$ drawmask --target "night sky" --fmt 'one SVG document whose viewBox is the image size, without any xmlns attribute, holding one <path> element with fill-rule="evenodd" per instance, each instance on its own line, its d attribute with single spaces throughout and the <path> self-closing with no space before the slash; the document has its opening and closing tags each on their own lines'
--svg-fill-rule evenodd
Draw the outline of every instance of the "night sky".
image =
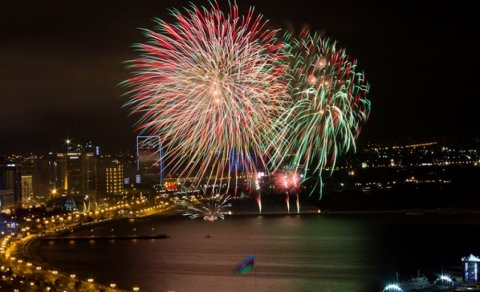
<svg viewBox="0 0 480 292">
<path fill-rule="evenodd" d="M 77 142 L 91 140 L 105 148 L 120 150 L 133 147 L 135 142 L 134 119 L 121 106 L 127 99 L 123 94 L 126 90 L 117 84 L 130 76 L 123 62 L 137 56 L 131 45 L 145 40 L 139 28 L 153 28 L 153 17 L 172 20 L 167 8 L 187 6 L 189 1 L 104 1 L 31 1 L 3 0 L 0 10 L 0 154 L 31 152 L 41 153 L 57 147 L 68 137 Z M 306 25 L 335 39 L 358 61 L 371 85 L 372 114 L 361 135 L 360 143 L 417 140 L 472 138 L 480 136 L 478 116 L 480 107 L 479 97 L 480 73 L 479 51 L 480 31 L 479 18 L 472 1 L 448 1 L 448 5 L 437 1 L 325 1 L 321 0 L 269 1 L 237 0 L 241 10 L 246 10 L 251 4 L 274 25 L 284 28 L 294 26 L 298 28 Z M 198 5 L 208 1 L 192 1 Z"/>
</svg>

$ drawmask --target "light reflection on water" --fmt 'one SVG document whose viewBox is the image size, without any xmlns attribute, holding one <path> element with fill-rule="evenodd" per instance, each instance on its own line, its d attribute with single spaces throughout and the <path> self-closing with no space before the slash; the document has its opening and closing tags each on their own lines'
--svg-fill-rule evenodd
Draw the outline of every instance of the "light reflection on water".
<svg viewBox="0 0 480 292">
<path fill-rule="evenodd" d="M 129 288 L 137 284 L 145 291 L 255 291 L 255 284 L 258 291 L 378 291 L 386 277 L 384 267 L 393 268 L 388 273 L 393 274 L 407 262 L 406 257 L 419 246 L 423 249 L 419 253 L 427 253 L 430 248 L 443 249 L 427 243 L 432 237 L 424 232 L 440 224 L 430 224 L 420 233 L 425 235 L 424 243 L 409 244 L 401 240 L 415 234 L 415 227 L 423 218 L 415 218 L 409 224 L 403 217 L 392 220 L 383 227 L 379 222 L 385 218 L 372 216 L 293 216 L 266 216 L 234 217 L 215 222 L 193 221 L 177 217 L 158 217 L 116 222 L 94 227 L 94 234 L 145 234 L 160 233 L 170 235 L 168 239 L 142 240 L 114 240 L 42 242 L 39 247 L 39 254 L 55 268 L 107 283 L 116 282 L 119 287 Z M 250 255 L 255 255 L 257 262 L 256 271 L 242 276 L 235 275 L 234 268 Z M 78 233 L 78 235 L 92 235 L 89 229 Z M 398 253 L 391 263 L 388 259 L 392 253 Z"/>
<path fill-rule="evenodd" d="M 255 291 L 255 284 L 258 291 L 367 291 L 372 282 L 372 272 L 368 264 L 370 255 L 374 252 L 367 226 L 354 220 L 346 220 L 324 216 L 320 217 L 281 216 L 271 217 L 236 217 L 216 222 L 190 221 L 183 218 L 164 218 L 160 217 L 117 222 L 95 227 L 95 234 L 126 234 L 135 232 L 139 234 L 150 234 L 154 232 L 167 234 L 171 237 L 167 239 L 146 240 L 58 241 L 52 244 L 45 242 L 40 245 L 39 252 L 43 258 L 53 266 L 84 277 L 91 277 L 107 283 L 113 281 L 126 288 L 138 285 L 145 291 Z M 241 276 L 235 275 L 234 270 L 237 264 L 250 255 L 255 255 L 257 260 L 256 272 Z M 91 229 L 79 232 L 79 235 L 91 235 Z"/>
</svg>

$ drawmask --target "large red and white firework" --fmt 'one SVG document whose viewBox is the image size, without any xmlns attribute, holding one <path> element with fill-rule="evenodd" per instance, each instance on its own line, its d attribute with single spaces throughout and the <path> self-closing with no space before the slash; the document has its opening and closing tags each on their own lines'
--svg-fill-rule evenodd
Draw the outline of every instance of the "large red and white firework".
<svg viewBox="0 0 480 292">
<path fill-rule="evenodd" d="M 218 3 L 212 2 L 209 7 L 198 7 L 192 4 L 189 8 L 171 11 L 175 21 L 167 22 L 157 19 L 155 29 L 145 31 L 148 42 L 136 45 L 141 56 L 129 63 L 134 76 L 125 82 L 130 88 L 131 98 L 127 104 L 134 114 L 140 114 L 138 129 L 142 132 L 161 136 L 163 143 L 167 168 L 181 176 L 191 177 L 196 185 L 204 179 L 211 183 L 228 185 L 228 177 L 234 177 L 239 170 L 254 172 L 257 165 L 264 165 L 264 146 L 268 131 L 283 110 L 283 98 L 286 92 L 284 79 L 285 63 L 280 61 L 282 45 L 275 39 L 276 31 L 267 29 L 265 21 L 250 8 L 245 15 L 241 15 L 236 4 L 232 4 L 223 12 Z"/>
</svg>

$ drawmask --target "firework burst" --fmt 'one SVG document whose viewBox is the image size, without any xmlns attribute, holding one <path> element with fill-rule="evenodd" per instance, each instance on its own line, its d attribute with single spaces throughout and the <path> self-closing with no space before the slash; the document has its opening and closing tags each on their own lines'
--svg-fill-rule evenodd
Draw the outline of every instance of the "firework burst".
<svg viewBox="0 0 480 292">
<path fill-rule="evenodd" d="M 217 3 L 213 2 L 208 8 L 192 5 L 182 11 L 171 10 L 175 21 L 171 23 L 156 19 L 157 27 L 153 30 L 145 30 L 148 42 L 136 45 L 141 54 L 139 58 L 129 63 L 134 76 L 125 82 L 131 88 L 129 95 L 133 98 L 125 105 L 132 109 L 132 113 L 140 115 L 138 130 L 153 135 L 159 135 L 164 144 L 166 168 L 178 176 L 192 177 L 194 185 L 204 182 L 218 185 L 225 178 L 235 177 L 238 171 L 255 172 L 256 166 L 264 164 L 264 152 L 265 132 L 278 118 L 283 108 L 283 96 L 286 91 L 286 83 L 282 81 L 285 69 L 281 51 L 282 46 L 275 39 L 276 31 L 268 30 L 262 16 L 256 16 L 252 7 L 246 15 L 240 15 L 236 4 L 229 5 L 229 12 L 223 12 Z"/>
<path fill-rule="evenodd" d="M 188 205 L 186 211 L 182 214 L 192 219 L 196 219 L 201 218 L 204 220 L 213 222 L 219 219 L 223 221 L 225 214 L 230 214 L 229 210 L 231 206 L 230 202 L 231 198 L 230 196 L 222 195 L 217 195 L 209 197 L 202 200 L 199 205 Z"/>
<path fill-rule="evenodd" d="M 369 88 L 363 74 L 358 71 L 356 60 L 351 60 L 344 49 L 338 48 L 337 43 L 328 38 L 315 34 L 302 33 L 300 37 L 293 37 L 286 34 L 284 52 L 288 55 L 289 71 L 287 78 L 289 83 L 288 94 L 290 98 L 290 105 L 274 125 L 272 132 L 278 133 L 273 141 L 274 149 L 271 161 L 274 168 L 285 165 L 298 169 L 302 169 L 305 174 L 311 174 L 316 173 L 319 177 L 321 191 L 321 175 L 323 170 L 329 167 L 333 170 L 337 157 L 355 147 L 355 141 L 361 129 L 362 124 L 367 120 L 370 109 L 370 103 L 366 98 Z"/>
</svg>

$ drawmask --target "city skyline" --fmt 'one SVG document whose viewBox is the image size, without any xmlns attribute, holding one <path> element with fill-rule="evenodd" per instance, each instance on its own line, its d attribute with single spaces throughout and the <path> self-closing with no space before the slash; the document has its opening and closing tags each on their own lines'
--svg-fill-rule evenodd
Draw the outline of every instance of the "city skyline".
<svg viewBox="0 0 480 292">
<path fill-rule="evenodd" d="M 7 1 L 0 21 L 6 32 L 0 50 L 2 63 L 0 89 L 2 100 L 0 114 L 0 154 L 24 152 L 46 152 L 69 136 L 78 141 L 90 139 L 107 148 L 133 148 L 135 143 L 134 119 L 122 105 L 127 99 L 121 95 L 127 92 L 117 84 L 129 77 L 123 62 L 134 58 L 135 52 L 131 45 L 145 40 L 139 28 L 153 28 L 153 17 L 170 20 L 168 8 L 189 6 L 187 1 L 117 3 L 113 1 L 72 3 L 53 1 L 47 6 L 30 1 L 22 3 Z M 306 1 L 265 3 L 249 1 L 237 1 L 241 11 L 252 5 L 276 26 L 301 28 L 304 24 L 316 31 L 322 31 L 339 42 L 364 70 L 371 87 L 372 113 L 360 136 L 359 144 L 368 141 L 388 141 L 411 138 L 419 140 L 427 140 L 436 137 L 458 138 L 475 137 L 475 110 L 479 105 L 474 93 L 475 71 L 479 61 L 472 56 L 479 46 L 474 44 L 478 31 L 471 4 L 457 2 L 448 6 L 441 6 L 430 3 L 400 4 L 346 1 L 339 3 L 324 1 L 313 4 Z M 200 1 L 197 5 L 209 3 Z"/>
</svg>

